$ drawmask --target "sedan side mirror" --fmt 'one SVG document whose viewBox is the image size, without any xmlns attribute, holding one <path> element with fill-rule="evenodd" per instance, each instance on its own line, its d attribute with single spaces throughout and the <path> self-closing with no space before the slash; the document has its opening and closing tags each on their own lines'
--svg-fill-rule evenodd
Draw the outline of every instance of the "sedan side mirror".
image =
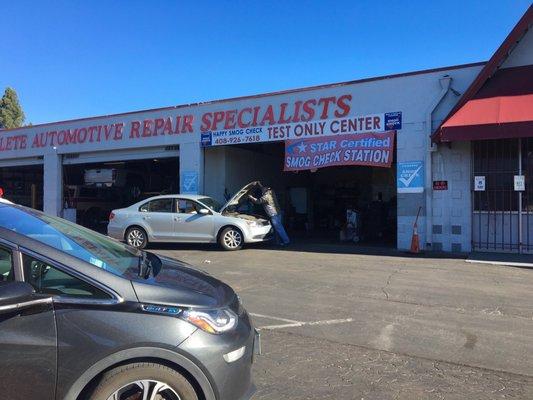
<svg viewBox="0 0 533 400">
<path fill-rule="evenodd" d="M 15 305 L 19 303 L 31 300 L 34 293 L 34 288 L 29 284 L 24 282 L 13 281 L 9 282 L 0 282 L 0 311 L 3 307 L 1 306 Z"/>
<path fill-rule="evenodd" d="M 209 210 L 205 208 L 202 208 L 197 212 L 202 215 L 208 215 L 212 213 Z"/>
</svg>

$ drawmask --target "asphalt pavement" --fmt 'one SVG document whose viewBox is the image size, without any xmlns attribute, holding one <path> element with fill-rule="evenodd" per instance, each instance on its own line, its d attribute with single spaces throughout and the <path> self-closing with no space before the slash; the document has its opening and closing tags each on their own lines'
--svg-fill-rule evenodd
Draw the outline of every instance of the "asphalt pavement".
<svg viewBox="0 0 533 400">
<path fill-rule="evenodd" d="M 299 244 L 283 250 L 268 246 L 256 246 L 236 252 L 223 252 L 212 246 L 178 245 L 161 246 L 153 250 L 191 263 L 232 285 L 241 296 L 256 325 L 262 332 L 264 355 L 258 358 L 254 368 L 254 378 L 258 390 L 256 399 L 533 399 L 533 269 L 467 263 L 461 258 L 414 257 L 392 250 L 362 249 L 349 246 Z"/>
</svg>

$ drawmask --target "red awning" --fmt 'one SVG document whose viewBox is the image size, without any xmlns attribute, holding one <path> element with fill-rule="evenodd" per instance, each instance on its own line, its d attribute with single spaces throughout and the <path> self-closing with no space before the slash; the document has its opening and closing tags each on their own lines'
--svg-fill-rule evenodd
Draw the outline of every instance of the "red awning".
<svg viewBox="0 0 533 400">
<path fill-rule="evenodd" d="M 477 140 L 533 136 L 533 65 L 528 66 L 502 69 L 497 71 L 485 84 L 473 98 L 469 100 L 446 121 L 440 128 L 440 140 L 444 142 L 467 140 Z"/>
</svg>

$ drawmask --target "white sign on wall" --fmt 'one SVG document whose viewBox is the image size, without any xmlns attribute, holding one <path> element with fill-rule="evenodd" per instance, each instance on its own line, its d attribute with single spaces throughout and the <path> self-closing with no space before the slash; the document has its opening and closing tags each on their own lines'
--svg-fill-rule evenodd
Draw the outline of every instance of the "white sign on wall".
<svg viewBox="0 0 533 400">
<path fill-rule="evenodd" d="M 523 175 L 515 175 L 514 178 L 514 190 L 517 191 L 525 191 L 525 176 Z"/>
<path fill-rule="evenodd" d="M 397 193 L 422 193 L 424 190 L 424 161 L 408 161 L 406 162 L 397 162 Z"/>
<path fill-rule="evenodd" d="M 485 176 L 475 176 L 474 179 L 474 191 L 485 191 Z"/>
<path fill-rule="evenodd" d="M 185 194 L 198 194 L 198 171 L 185 171 L 181 173 L 180 180 L 180 193 Z"/>
</svg>

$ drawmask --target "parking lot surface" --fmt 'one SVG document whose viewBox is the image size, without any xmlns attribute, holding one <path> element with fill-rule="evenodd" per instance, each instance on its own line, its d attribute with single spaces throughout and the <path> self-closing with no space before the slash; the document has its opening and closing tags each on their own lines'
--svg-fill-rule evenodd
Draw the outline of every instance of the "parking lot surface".
<svg viewBox="0 0 533 400">
<path fill-rule="evenodd" d="M 256 399 L 533 399 L 533 269 L 528 269 L 467 263 L 460 259 L 413 257 L 394 251 L 359 251 L 347 246 L 301 244 L 282 250 L 267 246 L 258 246 L 235 252 L 223 252 L 214 247 L 180 245 L 160 247 L 152 250 L 191 263 L 232 285 L 241 296 L 263 337 L 263 354 L 254 365 L 254 379 L 258 390 Z"/>
</svg>

